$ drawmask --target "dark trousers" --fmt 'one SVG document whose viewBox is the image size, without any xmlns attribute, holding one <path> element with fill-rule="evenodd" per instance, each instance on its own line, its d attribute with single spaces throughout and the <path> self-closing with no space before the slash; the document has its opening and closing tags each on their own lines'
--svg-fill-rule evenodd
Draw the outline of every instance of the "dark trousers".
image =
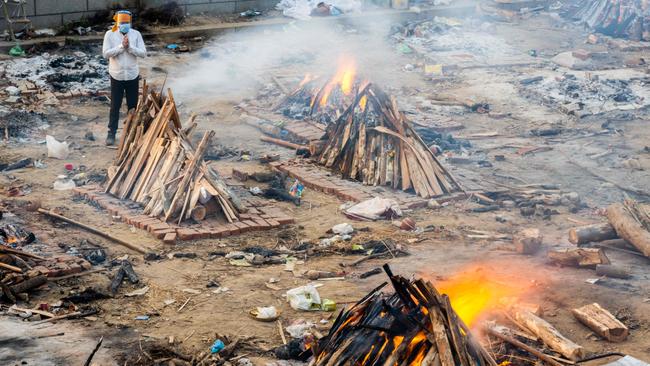
<svg viewBox="0 0 650 366">
<path fill-rule="evenodd" d="M 139 76 L 132 80 L 123 81 L 117 80 L 110 76 L 111 86 L 111 104 L 108 128 L 110 133 L 115 133 L 118 127 L 119 115 L 120 110 L 124 96 L 126 93 L 126 98 L 128 110 L 136 108 L 138 102 L 139 86 Z"/>
</svg>

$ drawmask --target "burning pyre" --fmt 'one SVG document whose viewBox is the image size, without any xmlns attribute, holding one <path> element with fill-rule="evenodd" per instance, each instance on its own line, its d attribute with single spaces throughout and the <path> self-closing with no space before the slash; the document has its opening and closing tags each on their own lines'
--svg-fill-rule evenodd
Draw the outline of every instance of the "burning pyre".
<svg viewBox="0 0 650 366">
<path fill-rule="evenodd" d="M 349 309 L 340 313 L 328 335 L 319 341 L 314 350 L 314 365 L 438 365 L 444 366 L 461 365 L 496 365 L 495 361 L 473 336 L 469 329 L 452 308 L 448 297 L 439 293 L 430 282 L 419 280 L 410 281 L 400 276 L 394 275 L 386 264 L 384 268 L 395 290 L 393 294 L 388 295 L 380 292 L 385 283 L 373 291 Z"/>
<path fill-rule="evenodd" d="M 317 122 L 328 124 L 336 120 L 352 101 L 364 83 L 356 79 L 356 63 L 353 59 L 341 58 L 336 72 L 331 78 L 327 79 L 308 74 L 302 80 L 295 91 L 281 101 L 275 109 L 286 116 L 295 119 L 302 119 L 309 118 Z"/>
<path fill-rule="evenodd" d="M 395 101 L 374 84 L 367 84 L 357 93 L 353 102 L 336 121 L 328 126 L 325 145 L 315 159 L 321 164 L 340 172 L 344 177 L 360 181 L 367 185 L 384 185 L 407 191 L 413 189 L 415 193 L 425 198 L 443 195 L 462 190 L 460 186 L 449 172 L 444 168 L 404 116 L 398 109 Z"/>
</svg>

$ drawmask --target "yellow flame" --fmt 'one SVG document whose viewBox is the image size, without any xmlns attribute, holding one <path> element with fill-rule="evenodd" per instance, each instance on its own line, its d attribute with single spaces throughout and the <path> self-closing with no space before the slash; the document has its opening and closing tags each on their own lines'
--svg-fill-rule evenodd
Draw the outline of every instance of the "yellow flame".
<svg viewBox="0 0 650 366">
<path fill-rule="evenodd" d="M 341 57 L 339 60 L 339 64 L 335 74 L 324 87 L 322 91 L 322 96 L 319 102 L 320 107 L 326 106 L 330 95 L 335 88 L 338 87 L 344 95 L 349 95 L 352 93 L 354 84 L 356 77 L 356 62 L 353 58 Z"/>
<path fill-rule="evenodd" d="M 504 277 L 489 270 L 485 271 L 479 265 L 455 275 L 446 280 L 435 284 L 439 291 L 449 296 L 452 307 L 461 319 L 470 327 L 476 324 L 481 317 L 497 310 L 506 308 L 520 301 L 522 296 L 531 290 L 531 283 L 519 278 Z"/>
<path fill-rule="evenodd" d="M 359 102 L 359 105 L 361 109 L 361 111 L 365 111 L 365 110 L 367 103 L 367 95 L 363 95 Z"/>
</svg>

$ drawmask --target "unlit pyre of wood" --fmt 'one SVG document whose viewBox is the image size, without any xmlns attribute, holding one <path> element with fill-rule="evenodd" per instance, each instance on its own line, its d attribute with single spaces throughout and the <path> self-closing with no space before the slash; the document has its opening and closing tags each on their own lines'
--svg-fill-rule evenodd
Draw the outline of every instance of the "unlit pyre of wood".
<svg viewBox="0 0 650 366">
<path fill-rule="evenodd" d="M 320 340 L 314 350 L 315 359 L 312 365 L 438 365 L 445 366 L 468 365 L 496 365 L 496 363 L 476 340 L 451 307 L 448 297 L 438 293 L 431 283 L 421 280 L 410 281 L 403 277 L 393 275 L 386 264 L 385 269 L 395 290 L 393 294 L 385 294 L 380 291 L 385 284 L 374 290 L 350 308 L 340 313 L 328 335 Z"/>
<path fill-rule="evenodd" d="M 144 213 L 152 217 L 163 217 L 167 221 L 173 218 L 179 222 L 190 218 L 197 207 L 212 207 L 221 212 L 230 223 L 237 220 L 240 206 L 237 199 L 229 190 L 213 170 L 209 169 L 202 160 L 214 131 L 205 132 L 198 145 L 194 147 L 187 136 L 195 126 L 191 117 L 186 129 L 182 128 L 174 100 L 170 89 L 167 96 L 149 89 L 145 82 L 143 92 L 135 112 L 129 114 L 124 123 L 124 130 L 117 150 L 114 166 L 109 169 L 109 180 L 104 190 L 121 199 L 129 199 L 144 205 Z"/>
<path fill-rule="evenodd" d="M 406 191 L 412 189 L 419 195 L 426 198 L 443 195 L 461 190 L 460 186 L 436 158 L 413 128 L 411 124 L 397 108 L 396 101 L 373 84 L 367 84 L 356 96 L 354 101 L 339 118 L 336 122 L 328 126 L 326 136 L 327 141 L 316 159 L 321 164 L 342 174 L 344 178 L 355 179 L 366 185 L 383 185 Z"/>
<path fill-rule="evenodd" d="M 580 0 L 566 5 L 564 9 L 564 14 L 572 19 L 581 21 L 591 28 L 598 32 L 615 37 L 629 38 L 633 40 L 641 40 L 644 32 L 650 31 L 650 9 L 646 7 L 645 12 L 641 0 Z"/>
</svg>

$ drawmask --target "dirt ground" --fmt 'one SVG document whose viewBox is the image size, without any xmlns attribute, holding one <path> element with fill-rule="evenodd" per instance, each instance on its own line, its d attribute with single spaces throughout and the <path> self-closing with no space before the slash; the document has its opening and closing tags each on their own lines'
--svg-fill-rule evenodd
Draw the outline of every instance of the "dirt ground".
<svg viewBox="0 0 650 366">
<path fill-rule="evenodd" d="M 606 251 L 610 260 L 631 270 L 630 280 L 604 279 L 593 285 L 585 280 L 597 277 L 593 270 L 553 266 L 545 259 L 547 250 L 570 247 L 566 231 L 579 224 L 603 221 L 602 209 L 628 195 L 644 201 L 649 197 L 633 193 L 648 189 L 650 162 L 647 106 L 623 112 L 616 110 L 578 118 L 524 90 L 518 80 L 540 74 L 553 78 L 567 72 L 575 74 L 594 73 L 601 77 L 644 78 L 648 67 L 624 67 L 624 60 L 644 55 L 644 51 L 623 51 L 604 45 L 585 44 L 586 31 L 543 14 L 523 21 L 492 23 L 490 34 L 501 43 L 492 45 L 495 54 L 501 44 L 517 57 L 482 60 L 481 66 L 457 69 L 452 79 L 438 80 L 419 71 L 407 71 L 404 66 L 428 61 L 419 52 L 407 54 L 395 52 L 382 62 L 391 68 L 375 79 L 395 95 L 400 107 L 427 120 L 451 119 L 465 126 L 452 134 L 473 144 L 464 157 L 489 161 L 493 167 L 446 163 L 463 184 L 474 187 L 519 187 L 526 184 L 556 184 L 568 192 L 576 192 L 586 205 L 573 213 L 563 206 L 553 207 L 559 213 L 548 216 L 522 216 L 516 207 L 481 213 L 471 212 L 474 203 L 462 200 L 437 209 L 420 209 L 407 213 L 421 228 L 431 224 L 441 229 L 425 233 L 403 232 L 391 222 L 351 222 L 355 228 L 370 228 L 352 240 L 391 238 L 408 246 L 409 257 L 369 260 L 355 267 L 340 267 L 361 257 L 336 254 L 301 258 L 296 270 L 350 271 L 357 275 L 389 262 L 395 273 L 423 275 L 439 282 L 461 271 L 482 271 L 504 281 L 508 279 L 525 283 L 532 289 L 525 300 L 542 305 L 544 317 L 568 337 L 594 353 L 617 351 L 650 361 L 650 275 L 648 259 L 616 251 Z M 104 172 L 113 159 L 113 150 L 103 145 L 109 104 L 91 99 L 71 99 L 46 111 L 50 126 L 26 141 L 0 141 L 1 161 L 12 161 L 24 157 L 44 160 L 48 167 L 17 170 L 0 175 L 0 186 L 29 185 L 32 191 L 26 197 L 3 197 L 8 210 L 34 232 L 40 244 L 55 247 L 61 243 L 74 248 L 87 238 L 107 249 L 111 259 L 127 255 L 149 290 L 144 296 L 126 297 L 122 294 L 139 287 L 127 284 L 116 297 L 94 302 L 102 310 L 95 317 L 64 321 L 37 329 L 48 334 L 64 332 L 65 336 L 37 338 L 29 322 L 19 322 L 11 314 L 0 317 L 0 363 L 39 365 L 82 364 L 101 335 L 105 342 L 94 362 L 100 365 L 118 365 L 126 353 L 137 355 L 142 343 L 173 337 L 193 352 L 207 351 L 217 336 L 248 336 L 259 348 L 249 356 L 255 364 L 264 364 L 272 355 L 261 352 L 282 344 L 276 323 L 255 322 L 247 312 L 255 307 L 273 305 L 280 310 L 283 324 L 302 318 L 316 323 L 325 334 L 336 314 L 293 310 L 282 295 L 289 289 L 311 282 L 278 265 L 237 267 L 209 252 L 234 250 L 251 245 L 273 248 L 281 237 L 317 242 L 333 225 L 349 221 L 338 211 L 342 202 L 325 194 L 308 190 L 300 207 L 283 202 L 273 202 L 297 218 L 294 226 L 218 240 L 202 240 L 166 245 L 85 202 L 73 199 L 69 191 L 53 191 L 52 184 L 68 162 L 94 172 Z M 229 97 L 205 95 L 179 99 L 182 120 L 193 112 L 199 114 L 196 135 L 211 129 L 218 133 L 213 144 L 250 152 L 253 157 L 272 152 L 288 159 L 293 154 L 288 150 L 259 141 L 260 131 L 240 122 L 235 106 L 243 102 L 254 104 L 260 84 Z M 604 342 L 573 318 L 570 309 L 595 302 L 617 314 L 626 314 L 624 321 L 631 328 L 628 340 L 618 344 Z M 160 253 L 163 260 L 147 262 L 133 252 L 74 227 L 57 223 L 24 209 L 20 202 L 40 200 L 43 207 L 59 208 L 64 214 Z M 343 280 L 321 281 L 320 296 L 337 301 L 340 308 L 357 300 L 386 279 L 382 274 L 363 279 L 350 275 Z M 154 85 L 161 85 L 165 76 L 154 68 L 170 70 L 170 85 L 174 85 L 175 70 L 190 66 L 199 51 L 186 54 L 155 52 L 141 64 L 142 76 Z M 600 71 L 574 71 L 552 65 L 548 60 L 558 53 L 578 48 L 610 52 L 609 64 Z M 36 292 L 27 307 L 57 300 L 69 292 L 91 286 L 104 289 L 111 281 L 105 272 L 48 284 L 49 290 Z M 529 257 L 504 249 L 518 230 L 531 227 L 540 229 L 544 236 L 544 250 Z M 441 107 L 423 107 L 427 100 L 478 100 L 490 104 L 490 113 L 481 114 Z M 72 152 L 66 161 L 47 158 L 43 140 L 46 133 L 71 143 Z M 293 68 L 276 68 L 268 73 L 281 75 L 288 86 L 299 81 L 311 65 L 303 64 Z M 223 173 L 236 166 L 260 167 L 258 162 L 229 158 L 209 163 Z M 529 130 L 559 125 L 564 132 L 555 136 L 532 136 Z M 517 154 L 519 147 L 547 147 L 546 151 L 523 155 Z M 364 33 L 343 32 L 339 35 L 363 42 Z M 197 253 L 197 258 L 168 258 L 169 253 Z M 444 64 L 454 57 L 443 51 L 435 58 Z M 88 130 L 96 136 L 96 142 L 83 139 Z M 224 292 L 206 285 L 215 280 Z M 151 315 L 147 321 L 134 320 L 138 315 Z M 604 123 L 609 122 L 609 132 L 600 134 Z M 489 234 L 484 238 L 470 235 L 478 231 Z M 494 155 L 504 155 L 505 161 L 496 161 Z M 370 61 L 359 60 L 360 70 Z M 529 56 L 529 50 L 537 50 L 537 57 Z M 467 26 L 467 34 L 478 31 Z M 498 66 L 505 63 L 524 66 Z"/>
</svg>

